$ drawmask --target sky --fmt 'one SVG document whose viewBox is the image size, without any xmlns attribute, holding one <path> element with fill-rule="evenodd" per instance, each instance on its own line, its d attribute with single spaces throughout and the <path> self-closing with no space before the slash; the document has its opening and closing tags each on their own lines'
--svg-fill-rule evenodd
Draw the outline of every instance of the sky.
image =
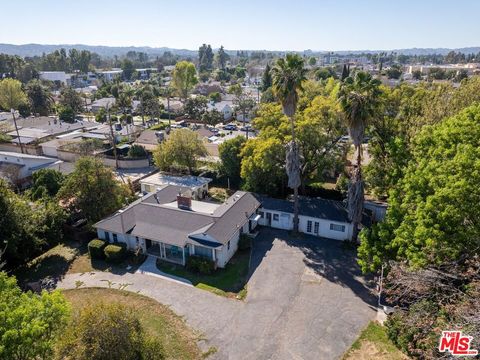
<svg viewBox="0 0 480 360">
<path fill-rule="evenodd" d="M 114 1 L 106 0 L 0 0 L 0 43 L 19 44 L 35 43 L 44 44 L 85 44 L 90 45 L 167 47 L 197 50 L 202 43 L 211 44 L 215 49 L 223 45 L 226 49 L 273 50 L 386 50 L 419 47 L 433 47 L 457 48 L 471 46 L 480 46 L 480 27 L 478 20 L 480 1 L 476 0 L 315 0 L 239 0 L 235 1 L 193 0 L 118 0 Z"/>
</svg>

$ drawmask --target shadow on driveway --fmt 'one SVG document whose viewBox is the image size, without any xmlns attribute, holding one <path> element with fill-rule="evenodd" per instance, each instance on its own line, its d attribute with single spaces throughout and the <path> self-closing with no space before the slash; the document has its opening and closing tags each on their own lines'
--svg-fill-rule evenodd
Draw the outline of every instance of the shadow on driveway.
<svg viewBox="0 0 480 360">
<path fill-rule="evenodd" d="M 259 235 L 255 238 L 251 262 L 249 279 L 251 277 L 266 255 L 272 248 L 274 241 L 280 241 L 284 242 L 289 246 L 301 250 L 304 255 L 304 265 L 314 271 L 314 273 L 326 279 L 331 282 L 350 289 L 367 304 L 374 309 L 376 309 L 376 298 L 373 293 L 373 277 L 363 275 L 357 263 L 356 254 L 356 249 L 347 248 L 341 241 L 332 240 L 313 236 L 305 234 L 300 234 L 294 238 L 288 231 L 268 228 L 262 228 Z"/>
</svg>

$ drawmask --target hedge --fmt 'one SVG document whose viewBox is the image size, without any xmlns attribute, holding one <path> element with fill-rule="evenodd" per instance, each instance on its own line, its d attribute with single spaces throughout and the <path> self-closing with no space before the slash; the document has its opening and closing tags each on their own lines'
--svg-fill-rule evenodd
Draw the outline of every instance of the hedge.
<svg viewBox="0 0 480 360">
<path fill-rule="evenodd" d="M 187 260 L 186 265 L 187 269 L 196 272 L 203 274 L 212 274 L 215 269 L 215 265 L 214 261 L 194 255 L 191 255 Z"/>
<path fill-rule="evenodd" d="M 103 240 L 97 239 L 92 239 L 88 244 L 88 251 L 91 259 L 103 259 L 105 258 L 104 249 L 107 243 Z"/>
<path fill-rule="evenodd" d="M 110 262 L 116 263 L 120 262 L 124 260 L 126 253 L 126 247 L 118 244 L 110 244 L 105 247 L 104 252 L 107 261 Z"/>
</svg>

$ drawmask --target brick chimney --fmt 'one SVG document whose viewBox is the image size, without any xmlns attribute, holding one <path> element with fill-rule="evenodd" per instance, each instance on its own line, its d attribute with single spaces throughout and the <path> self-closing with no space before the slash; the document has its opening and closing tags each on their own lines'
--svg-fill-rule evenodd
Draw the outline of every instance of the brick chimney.
<svg viewBox="0 0 480 360">
<path fill-rule="evenodd" d="M 191 210 L 192 204 L 192 198 L 189 196 L 185 196 L 181 194 L 180 194 L 178 195 L 177 196 L 177 205 L 179 209 L 190 210 Z"/>
</svg>

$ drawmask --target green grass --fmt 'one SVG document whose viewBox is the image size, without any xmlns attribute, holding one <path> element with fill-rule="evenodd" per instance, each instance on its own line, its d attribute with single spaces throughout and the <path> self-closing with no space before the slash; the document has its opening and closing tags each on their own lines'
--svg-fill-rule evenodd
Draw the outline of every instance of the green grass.
<svg viewBox="0 0 480 360">
<path fill-rule="evenodd" d="M 239 250 L 232 258 L 224 269 L 217 269 L 213 274 L 205 275 L 193 272 L 188 270 L 184 267 L 159 260 L 157 262 L 157 268 L 166 273 L 189 280 L 195 287 L 206 290 L 221 296 L 232 297 L 243 300 L 246 296 L 246 285 L 248 274 L 249 266 L 250 250 Z"/>
<path fill-rule="evenodd" d="M 399 360 L 408 359 L 408 357 L 399 350 L 388 337 L 384 326 L 375 321 L 371 321 L 366 328 L 362 331 L 360 335 L 348 351 L 343 358 L 344 360 L 363 359 L 372 359 Z"/>
<path fill-rule="evenodd" d="M 155 337 L 160 341 L 164 350 L 165 358 L 174 360 L 181 359 L 201 359 L 216 351 L 210 350 L 202 355 L 196 343 L 200 336 L 188 327 L 183 319 L 177 315 L 168 307 L 144 296 L 131 292 L 111 289 L 91 288 L 81 288 L 83 289 L 67 290 L 62 291 L 67 300 L 71 303 L 73 309 L 78 309 L 83 307 L 92 302 L 118 303 L 133 308 L 138 316 L 146 332 Z"/>
</svg>

